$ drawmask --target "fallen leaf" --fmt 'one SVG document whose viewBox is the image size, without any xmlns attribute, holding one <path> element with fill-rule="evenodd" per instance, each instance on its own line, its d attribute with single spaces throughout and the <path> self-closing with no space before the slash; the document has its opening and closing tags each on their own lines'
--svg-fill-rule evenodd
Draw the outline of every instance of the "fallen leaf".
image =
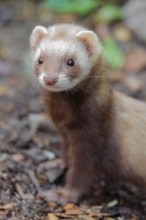
<svg viewBox="0 0 146 220">
<path fill-rule="evenodd" d="M 43 169 L 50 169 L 59 167 L 64 168 L 65 168 L 65 165 L 62 159 L 61 158 L 57 158 L 55 159 L 50 161 L 44 162 L 39 165 L 37 170 L 39 171 L 37 172 L 42 172 Z"/>
<path fill-rule="evenodd" d="M 16 162 L 19 162 L 23 160 L 24 159 L 23 155 L 18 153 L 19 154 L 13 154 L 12 156 L 12 160 Z"/>
<path fill-rule="evenodd" d="M 49 213 L 46 217 L 45 220 L 59 220 L 57 216 L 53 213 Z"/>
<path fill-rule="evenodd" d="M 0 205 L 0 209 L 3 210 L 9 210 L 13 208 L 13 203 L 8 203 L 4 205 Z"/>
<path fill-rule="evenodd" d="M 103 206 L 92 206 L 91 210 L 92 211 L 88 212 L 91 217 L 95 217 L 102 218 L 103 214 L 101 211 L 102 207 Z"/>
<path fill-rule="evenodd" d="M 70 203 L 66 204 L 63 208 L 66 212 L 66 214 L 73 215 L 81 215 L 85 213 L 81 210 L 82 209 L 78 207 L 72 203 Z"/>
<path fill-rule="evenodd" d="M 82 210 L 80 208 L 76 207 L 75 208 L 66 210 L 66 214 L 73 215 L 80 215 L 84 214 Z"/>
<path fill-rule="evenodd" d="M 66 204 L 63 208 L 65 211 L 70 210 L 76 208 L 76 207 L 73 203 L 70 203 Z"/>
<path fill-rule="evenodd" d="M 56 203 L 52 202 L 48 202 L 48 206 L 51 208 L 55 208 L 53 209 L 57 208 L 57 207 Z"/>
<path fill-rule="evenodd" d="M 45 150 L 42 152 L 46 155 L 49 160 L 51 160 L 55 159 L 56 156 L 55 155 L 52 151 L 46 150 Z"/>
<path fill-rule="evenodd" d="M 107 207 L 110 208 L 111 208 L 117 205 L 118 203 L 118 199 L 117 201 L 116 199 L 112 201 L 107 204 Z"/>
<path fill-rule="evenodd" d="M 47 183 L 48 181 L 47 177 L 46 176 L 42 174 L 38 174 L 37 176 L 41 184 Z"/>
<path fill-rule="evenodd" d="M 75 219 L 74 216 L 66 214 L 67 213 L 56 213 L 57 216 L 61 218 L 68 219 L 68 220 L 71 219 Z"/>
</svg>

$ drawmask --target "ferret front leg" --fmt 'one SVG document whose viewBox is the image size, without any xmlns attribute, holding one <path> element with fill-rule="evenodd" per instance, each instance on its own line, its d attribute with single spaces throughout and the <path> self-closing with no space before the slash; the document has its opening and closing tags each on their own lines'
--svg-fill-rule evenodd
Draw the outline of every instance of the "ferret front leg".
<svg viewBox="0 0 146 220">
<path fill-rule="evenodd" d="M 95 177 L 97 180 L 97 174 L 95 169 L 96 165 L 95 155 L 94 154 L 92 158 L 92 147 L 90 147 L 90 145 L 77 146 L 76 144 L 76 146 L 72 146 L 69 159 L 70 159 L 69 169 L 68 170 L 66 180 L 66 185 L 64 188 L 62 192 L 62 196 L 61 200 L 65 202 L 62 203 L 69 202 L 78 202 L 82 196 L 88 194 L 91 190 L 95 181 Z"/>
<path fill-rule="evenodd" d="M 95 168 L 96 166 L 95 161 L 96 163 L 95 157 L 97 156 L 92 157 L 94 152 L 92 152 L 92 148 L 84 145 L 83 146 L 79 146 L 76 145 L 76 146 L 69 148 L 72 149 L 69 154 L 69 166 L 66 179 L 66 183 L 65 187 L 56 189 L 57 190 L 51 191 L 41 193 L 41 197 L 48 201 L 54 201 L 60 204 L 65 204 L 69 202 L 77 203 L 80 201 L 81 197 L 89 193 L 91 190 L 93 186 L 96 177 L 96 181 L 97 179 L 97 172 Z"/>
<path fill-rule="evenodd" d="M 65 140 L 62 144 L 61 148 L 62 150 L 62 156 L 65 167 L 66 168 L 68 168 L 69 162 L 69 143 Z"/>
</svg>

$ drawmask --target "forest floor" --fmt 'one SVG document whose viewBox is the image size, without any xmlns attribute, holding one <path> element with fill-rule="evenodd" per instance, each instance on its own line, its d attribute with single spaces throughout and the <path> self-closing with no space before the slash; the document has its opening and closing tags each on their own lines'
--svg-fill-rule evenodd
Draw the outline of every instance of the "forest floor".
<svg viewBox="0 0 146 220">
<path fill-rule="evenodd" d="M 0 49 L 0 220 L 44 220 L 74 219 L 85 220 L 146 220 L 146 195 L 141 195 L 140 190 L 134 188 L 131 190 L 123 186 L 111 188 L 101 193 L 98 191 L 84 200 L 78 205 L 68 204 L 64 206 L 59 206 L 54 203 L 48 203 L 38 197 L 38 191 L 53 188 L 59 184 L 64 177 L 64 170 L 59 166 L 60 162 L 60 143 L 58 135 L 53 130 L 45 118 L 45 112 L 43 102 L 38 88 L 30 78 L 25 76 L 31 74 L 32 68 L 28 68 L 30 62 L 29 57 L 29 35 L 35 24 L 38 24 L 38 19 L 30 19 L 33 14 L 32 10 L 23 15 L 23 20 L 20 12 L 18 17 L 17 9 L 14 4 L 13 11 L 9 4 L 5 4 L 0 9 L 7 17 L 0 16 L 0 25 L 1 30 L 0 41 L 1 48 Z M 129 64 L 125 64 L 125 69 L 113 71 L 109 71 L 109 77 L 113 87 L 114 88 L 134 97 L 146 101 L 146 64 L 142 62 L 132 68 Z M 127 48 L 127 46 L 135 48 L 135 52 L 130 53 L 131 62 L 136 63 L 138 59 L 142 60 L 146 53 L 143 44 L 133 37 L 129 41 L 125 43 Z M 54 169 L 48 161 L 52 161 L 56 166 Z M 61 19 L 76 19 L 69 16 Z M 119 27 L 125 28 L 123 23 Z M 90 26 L 87 18 L 86 23 Z M 129 74 L 126 70 L 130 69 Z M 59 21 L 56 18 L 55 22 Z"/>
</svg>

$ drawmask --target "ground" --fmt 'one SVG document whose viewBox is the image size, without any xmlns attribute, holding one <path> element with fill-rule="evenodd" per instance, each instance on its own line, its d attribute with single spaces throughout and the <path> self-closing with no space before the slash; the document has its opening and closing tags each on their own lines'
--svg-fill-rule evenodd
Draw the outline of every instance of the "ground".
<svg viewBox="0 0 146 220">
<path fill-rule="evenodd" d="M 38 24 L 38 20 L 31 17 L 33 13 L 33 8 L 25 14 L 21 20 L 21 10 L 18 15 L 16 7 L 10 10 L 10 4 L 1 6 L 1 12 L 5 12 L 6 17 L 0 16 L 1 25 L 0 46 L 1 44 L 0 53 L 0 219 L 19 220 L 55 220 L 59 219 L 100 220 L 146 220 L 146 195 L 141 195 L 140 190 L 133 188 L 133 191 L 122 186 L 108 189 L 105 191 L 98 191 L 93 195 L 85 199 L 79 205 L 68 204 L 62 207 L 54 203 L 48 203 L 38 197 L 38 191 L 53 188 L 62 182 L 64 169 L 60 166 L 60 143 L 58 135 L 53 130 L 46 118 L 44 107 L 39 88 L 33 80 L 30 80 L 33 73 L 30 60 L 29 51 L 29 35 L 34 25 Z M 146 65 L 144 61 L 136 65 L 131 67 L 130 61 L 138 63 L 139 58 L 141 61 L 145 55 L 144 44 L 141 40 L 139 44 L 132 35 L 132 39 L 122 44 L 131 49 L 131 44 L 135 49 L 135 53 L 130 51 L 124 68 L 119 70 L 109 71 L 109 77 L 113 87 L 138 99 L 146 100 L 146 73 L 145 69 Z M 98 30 L 101 35 L 106 28 L 102 26 Z M 118 28 L 125 27 L 123 24 L 119 24 Z M 54 162 L 57 168 L 52 168 Z M 71 17 L 69 15 L 68 19 L 76 19 Z M 86 23 L 90 23 L 87 18 Z M 47 162 L 52 160 L 52 164 Z"/>
</svg>

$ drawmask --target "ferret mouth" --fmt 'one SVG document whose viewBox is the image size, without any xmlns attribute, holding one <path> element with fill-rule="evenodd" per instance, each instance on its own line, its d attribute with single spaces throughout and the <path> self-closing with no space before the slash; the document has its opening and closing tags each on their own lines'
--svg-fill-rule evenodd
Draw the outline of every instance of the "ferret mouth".
<svg viewBox="0 0 146 220">
<path fill-rule="evenodd" d="M 79 80 L 78 78 L 70 81 L 67 77 L 66 79 L 65 77 L 60 75 L 60 76 L 55 82 L 53 81 L 50 82 L 50 80 L 47 84 L 47 80 L 45 83 L 44 79 L 45 73 L 41 73 L 38 78 L 39 82 L 43 88 L 49 90 L 47 91 L 56 92 L 60 92 L 67 91 L 72 89 L 77 85 Z"/>
<path fill-rule="evenodd" d="M 57 92 L 62 91 L 58 86 L 52 85 L 54 86 L 49 86 L 45 87 L 46 89 L 53 92 Z"/>
<path fill-rule="evenodd" d="M 41 86 L 46 89 L 50 91 L 55 92 L 62 91 L 62 89 L 61 89 L 56 85 L 47 85 L 43 82 L 40 82 Z"/>
<path fill-rule="evenodd" d="M 46 84 L 48 83 L 44 81 L 44 78 L 45 74 L 43 73 L 41 74 L 40 74 L 38 79 L 39 81 L 39 82 L 43 88 L 48 90 L 54 92 L 60 91 L 60 89 L 57 84 L 58 83 L 52 83 L 48 84 L 50 83 Z"/>
<path fill-rule="evenodd" d="M 41 86 L 45 89 L 51 92 L 61 92 L 70 90 L 72 88 L 59 87 L 60 86 L 56 84 L 54 85 L 47 85 L 43 82 L 40 82 Z"/>
<path fill-rule="evenodd" d="M 52 85 L 46 85 L 44 81 L 41 81 L 39 80 L 40 83 L 43 88 L 51 92 L 60 92 L 65 90 L 63 89 L 56 84 Z"/>
</svg>

